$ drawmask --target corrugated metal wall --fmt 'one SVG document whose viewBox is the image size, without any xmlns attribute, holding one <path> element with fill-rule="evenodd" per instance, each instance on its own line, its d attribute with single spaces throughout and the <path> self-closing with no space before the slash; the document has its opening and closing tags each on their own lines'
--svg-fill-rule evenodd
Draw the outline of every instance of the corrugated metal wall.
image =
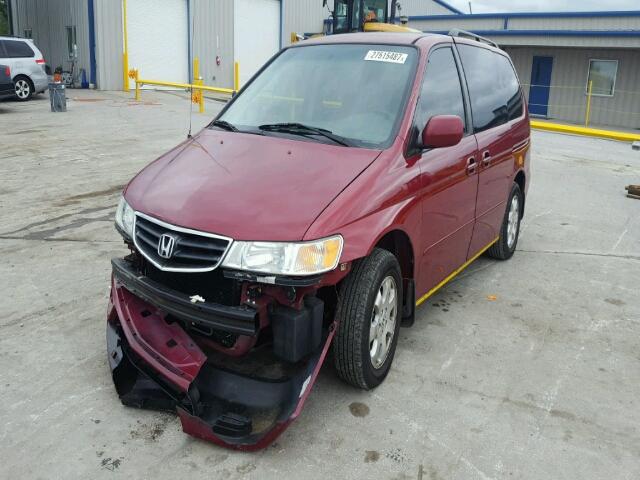
<svg viewBox="0 0 640 480">
<path fill-rule="evenodd" d="M 640 128 L 640 50 L 542 48 L 533 47 L 506 47 L 505 50 L 511 55 L 528 98 L 533 56 L 549 56 L 554 57 L 549 100 L 549 118 L 571 122 L 580 123 L 584 121 L 586 108 L 586 89 L 589 59 L 605 59 L 618 60 L 618 68 L 614 96 L 610 97 L 593 96 L 591 110 L 591 123 L 595 125 L 607 125 L 628 128 Z"/>
<path fill-rule="evenodd" d="M 192 55 L 200 59 L 200 72 L 206 85 L 229 88 L 233 87 L 234 61 L 233 29 L 234 21 L 234 0 L 191 0 L 190 11 L 193 18 L 192 25 L 193 48 Z M 216 56 L 220 57 L 221 63 L 218 67 L 216 63 Z M 256 26 L 256 34 L 259 34 L 259 26 Z"/>
<path fill-rule="evenodd" d="M 122 6 L 120 0 L 94 0 L 96 47 L 97 79 L 98 88 L 105 90 L 121 90 L 123 81 L 122 63 L 123 45 L 122 20 Z"/>
<path fill-rule="evenodd" d="M 284 1 L 283 30 L 283 46 L 289 46 L 291 33 L 314 33 L 323 31 L 324 20 L 330 17 L 330 11 L 333 10 L 333 0 L 328 0 L 328 7 L 323 7 L 323 0 L 280 0 Z"/>
<path fill-rule="evenodd" d="M 401 14 L 409 16 L 420 15 L 448 15 L 455 14 L 452 10 L 441 4 L 430 0 L 400 0 L 401 8 Z"/>
<path fill-rule="evenodd" d="M 85 69 L 88 80 L 90 75 L 89 50 L 88 6 L 87 0 L 58 0 L 54 1 L 42 0 L 14 0 L 12 4 L 12 11 L 14 22 L 14 33 L 20 36 L 24 35 L 25 30 L 31 29 L 34 42 L 42 52 L 47 62 L 53 70 L 60 65 L 65 70 L 70 70 L 69 54 L 67 46 L 67 36 L 65 26 L 76 26 L 76 41 L 78 49 L 78 58 L 77 69 Z"/>
</svg>

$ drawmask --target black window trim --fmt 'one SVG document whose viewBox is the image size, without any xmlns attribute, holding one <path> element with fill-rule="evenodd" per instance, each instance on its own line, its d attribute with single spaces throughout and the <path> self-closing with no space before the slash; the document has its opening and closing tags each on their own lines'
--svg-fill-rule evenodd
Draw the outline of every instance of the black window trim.
<svg viewBox="0 0 640 480">
<path fill-rule="evenodd" d="M 469 110 L 471 118 L 471 127 L 474 135 L 480 133 L 504 126 L 505 125 L 510 126 L 512 122 L 516 122 L 520 121 L 525 117 L 526 111 L 526 101 L 520 80 L 514 65 L 509 55 L 505 52 L 501 50 L 492 48 L 488 48 L 484 46 L 470 43 L 453 41 L 454 46 L 455 44 L 454 51 L 455 50 L 459 60 L 464 80 L 465 91 L 467 92 L 469 104 Z M 507 59 L 513 71 L 515 77 L 518 83 L 518 89 L 523 105 L 522 111 L 521 115 L 516 118 L 508 120 L 503 124 L 480 131 L 475 130 L 473 118 L 473 109 L 471 105 L 471 101 L 467 78 L 467 74 L 458 49 L 461 45 L 483 49 L 495 54 L 500 55 Z"/>
<path fill-rule="evenodd" d="M 412 137 L 408 143 L 405 153 L 405 159 L 417 154 L 422 154 L 430 149 L 422 147 L 418 147 L 418 139 L 421 133 L 416 123 L 416 119 L 422 94 L 422 86 L 425 80 L 426 76 L 429 59 L 435 51 L 447 48 L 451 50 L 457 71 L 463 99 L 463 106 L 465 113 L 465 117 L 463 120 L 465 127 L 463 138 L 474 135 L 470 101 L 467 89 L 466 79 L 462 68 L 462 64 L 456 48 L 454 48 L 454 42 L 442 42 L 433 45 L 427 53 L 425 63 L 419 83 L 418 87 L 419 93 L 414 106 L 414 110 L 409 135 Z"/>
</svg>

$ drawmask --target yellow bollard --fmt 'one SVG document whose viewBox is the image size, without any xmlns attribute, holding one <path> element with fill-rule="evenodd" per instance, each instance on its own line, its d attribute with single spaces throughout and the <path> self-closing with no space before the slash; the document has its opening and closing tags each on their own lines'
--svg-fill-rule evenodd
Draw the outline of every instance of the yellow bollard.
<svg viewBox="0 0 640 480">
<path fill-rule="evenodd" d="M 193 79 L 196 79 L 200 78 L 199 65 L 199 58 L 197 57 L 195 57 L 193 61 L 193 68 L 192 75 Z"/>
<path fill-rule="evenodd" d="M 237 93 L 238 92 L 240 88 L 240 73 L 239 62 L 235 62 L 234 65 L 234 89 Z"/>
<path fill-rule="evenodd" d="M 199 89 L 198 91 L 198 95 L 199 113 L 205 113 L 204 97 L 204 93 L 203 90 Z M 197 78 L 199 79 L 195 80 L 195 85 L 202 86 L 204 83 L 202 78 Z"/>
<path fill-rule="evenodd" d="M 592 89 L 593 81 L 589 81 L 587 97 L 587 101 L 585 117 L 585 127 L 588 127 L 590 122 L 591 106 L 592 93 Z"/>
<path fill-rule="evenodd" d="M 139 77 L 139 73 L 137 69 L 136 68 L 134 72 L 135 88 L 135 98 L 136 102 L 141 100 L 140 90 Z"/>
<path fill-rule="evenodd" d="M 127 0 L 122 0 L 123 31 L 123 92 L 130 92 L 128 74 L 129 70 L 128 57 L 128 42 L 127 19 Z"/>
</svg>

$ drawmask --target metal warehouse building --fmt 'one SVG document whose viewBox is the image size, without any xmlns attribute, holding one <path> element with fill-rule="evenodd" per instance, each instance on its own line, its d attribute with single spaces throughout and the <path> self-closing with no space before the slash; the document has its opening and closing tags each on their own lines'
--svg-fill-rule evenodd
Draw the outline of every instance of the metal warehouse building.
<svg viewBox="0 0 640 480">
<path fill-rule="evenodd" d="M 127 52 L 129 68 L 138 68 L 141 77 L 175 82 L 188 83 L 191 77 L 192 58 L 199 57 L 200 71 L 206 85 L 221 87 L 233 86 L 234 62 L 240 62 L 240 84 L 244 83 L 262 64 L 282 47 L 290 43 L 291 33 L 321 32 L 334 0 L 329 0 L 328 7 L 323 7 L 323 0 L 10 0 L 9 7 L 12 28 L 15 35 L 33 38 L 51 67 L 69 69 L 69 58 L 75 43 L 77 47 L 77 68 L 84 70 L 89 81 L 99 89 L 118 90 L 123 88 L 124 77 L 123 52 Z M 402 15 L 438 15 L 461 13 L 442 0 L 403 0 Z"/>
<path fill-rule="evenodd" d="M 118 90 L 123 88 L 125 70 L 136 67 L 143 78 L 186 83 L 191 79 L 192 58 L 199 57 L 200 71 L 206 85 L 229 88 L 234 84 L 234 61 L 240 62 L 240 83 L 244 84 L 257 69 L 281 47 L 289 44 L 291 33 L 323 32 L 333 0 L 325 8 L 320 0 L 10 0 L 10 17 L 14 34 L 33 38 L 44 54 L 49 66 L 68 68 L 73 45 L 77 44 L 78 68 L 84 70 L 89 81 L 99 89 Z M 537 116 L 575 123 L 584 123 L 589 109 L 590 123 L 628 128 L 640 128 L 640 11 L 616 12 L 524 13 L 498 14 L 464 14 L 442 0 L 400 0 L 401 10 L 397 16 L 408 16 L 409 26 L 424 31 L 446 33 L 453 28 L 461 28 L 492 39 L 511 55 L 526 92 L 531 113 Z"/>
</svg>

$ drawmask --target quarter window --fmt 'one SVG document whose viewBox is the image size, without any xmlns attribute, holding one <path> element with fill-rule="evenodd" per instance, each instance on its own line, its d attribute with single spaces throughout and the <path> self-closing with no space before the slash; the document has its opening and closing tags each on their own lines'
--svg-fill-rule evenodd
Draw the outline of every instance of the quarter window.
<svg viewBox="0 0 640 480">
<path fill-rule="evenodd" d="M 28 58 L 36 56 L 33 51 L 25 41 L 7 40 L 3 41 L 8 58 Z"/>
<path fill-rule="evenodd" d="M 435 49 L 429 56 L 424 78 L 421 89 L 419 104 L 417 108 L 415 126 L 421 131 L 432 117 L 438 115 L 458 115 L 465 123 L 465 110 L 462 90 L 459 74 L 451 47 Z"/>
<path fill-rule="evenodd" d="M 475 133 L 507 123 L 510 120 L 520 117 L 523 112 L 523 101 L 518 81 L 511 63 L 507 57 L 485 48 L 461 44 L 458 48 L 461 56 L 469 90 L 474 129 Z"/>
<path fill-rule="evenodd" d="M 590 81 L 592 84 L 592 94 L 600 96 L 613 96 L 617 74 L 618 62 L 617 60 L 592 60 L 589 61 L 589 69 L 586 90 L 588 94 Z"/>
</svg>

